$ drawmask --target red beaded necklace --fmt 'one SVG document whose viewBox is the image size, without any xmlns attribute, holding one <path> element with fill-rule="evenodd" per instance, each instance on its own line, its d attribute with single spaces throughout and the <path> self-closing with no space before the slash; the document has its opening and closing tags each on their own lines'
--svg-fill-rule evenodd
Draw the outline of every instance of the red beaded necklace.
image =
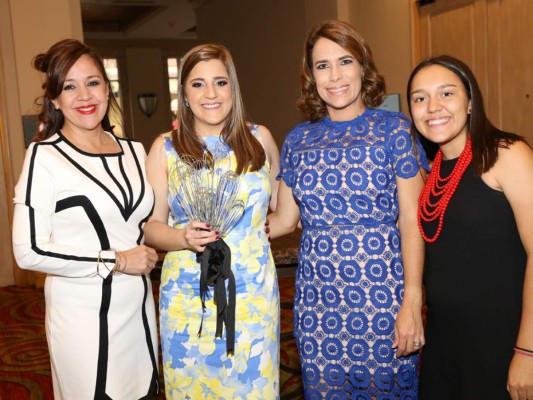
<svg viewBox="0 0 533 400">
<path fill-rule="evenodd" d="M 440 178 L 440 170 L 442 158 L 442 154 L 441 150 L 438 151 L 434 160 L 432 170 L 424 187 L 419 197 L 418 218 L 418 223 L 420 231 L 424 240 L 429 243 L 435 242 L 441 233 L 443 222 L 443 218 L 449 203 L 465 171 L 472 159 L 472 151 L 470 138 L 468 138 L 465 146 L 451 174 L 445 178 Z M 422 225 L 422 220 L 426 222 L 431 222 L 438 219 L 438 226 L 434 237 L 428 237 L 425 232 Z M 432 203 L 431 198 L 435 199 Z"/>
</svg>

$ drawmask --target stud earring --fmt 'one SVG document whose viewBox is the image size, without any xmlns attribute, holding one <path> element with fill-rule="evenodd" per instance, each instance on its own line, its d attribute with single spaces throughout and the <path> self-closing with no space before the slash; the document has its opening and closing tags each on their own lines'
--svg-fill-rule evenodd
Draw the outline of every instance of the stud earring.
<svg viewBox="0 0 533 400">
<path fill-rule="evenodd" d="M 185 103 L 186 107 L 189 107 L 189 103 L 186 99 Z"/>
</svg>

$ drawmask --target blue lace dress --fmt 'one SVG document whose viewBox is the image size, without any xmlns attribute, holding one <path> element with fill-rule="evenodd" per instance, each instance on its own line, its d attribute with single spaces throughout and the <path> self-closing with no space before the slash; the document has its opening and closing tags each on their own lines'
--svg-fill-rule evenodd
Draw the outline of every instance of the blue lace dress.
<svg viewBox="0 0 533 400">
<path fill-rule="evenodd" d="M 404 290 L 400 238 L 396 223 L 398 216 L 397 177 L 405 179 L 415 176 L 421 163 L 427 169 L 426 160 L 420 145 L 414 146 L 409 132 L 410 124 L 403 114 L 368 108 L 362 115 L 352 121 L 336 122 L 326 118 L 316 123 L 307 122 L 299 125 L 288 134 L 282 149 L 280 175 L 292 191 L 299 205 L 303 228 L 296 281 L 294 313 L 294 330 L 300 357 L 306 399 L 417 399 L 417 355 L 397 358 L 392 348 L 395 318 L 400 307 Z"/>
</svg>

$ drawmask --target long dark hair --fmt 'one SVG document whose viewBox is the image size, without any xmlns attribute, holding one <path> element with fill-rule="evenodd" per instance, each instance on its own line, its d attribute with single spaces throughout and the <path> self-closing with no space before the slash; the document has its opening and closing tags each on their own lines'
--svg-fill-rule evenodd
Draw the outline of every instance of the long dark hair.
<svg viewBox="0 0 533 400">
<path fill-rule="evenodd" d="M 237 160 L 236 172 L 240 174 L 249 171 L 257 171 L 263 166 L 266 160 L 265 152 L 260 142 L 252 135 L 246 122 L 245 113 L 235 66 L 229 51 L 224 46 L 217 44 L 203 44 L 193 48 L 185 55 L 179 76 L 178 99 L 178 126 L 171 134 L 174 148 L 178 154 L 187 154 L 196 159 L 202 159 L 205 146 L 196 133 L 194 123 L 194 115 L 190 107 L 187 108 L 184 87 L 191 70 L 200 62 L 214 59 L 222 61 L 227 71 L 232 92 L 232 105 L 231 110 L 225 121 L 221 134 L 224 141 L 234 152 Z"/>
<path fill-rule="evenodd" d="M 407 86 L 407 95 L 409 111 L 412 119 L 411 102 L 411 97 L 412 81 L 418 72 L 427 66 L 437 65 L 441 66 L 449 70 L 457 76 L 462 82 L 466 90 L 471 106 L 471 112 L 468 116 L 467 125 L 468 133 L 471 137 L 472 149 L 472 162 L 474 171 L 477 175 L 481 175 L 491 169 L 497 161 L 498 155 L 498 148 L 505 148 L 509 145 L 517 141 L 525 141 L 522 137 L 513 133 L 503 131 L 495 127 L 489 120 L 485 112 L 483 98 L 477 81 L 471 69 L 463 62 L 449 55 L 441 55 L 427 58 L 417 65 L 412 72 L 409 78 Z M 424 138 L 413 123 L 412 132 L 424 142 Z M 437 148 L 435 147 L 429 149 L 428 153 L 434 152 Z M 425 143 L 429 142 L 425 139 Z"/>
<path fill-rule="evenodd" d="M 93 60 L 107 85 L 109 97 L 108 107 L 101 123 L 104 130 L 109 132 L 113 132 L 113 127 L 110 122 L 110 112 L 118 117 L 118 122 L 123 122 L 123 117 L 122 112 L 113 94 L 110 82 L 106 74 L 102 59 L 94 50 L 79 41 L 75 39 L 65 39 L 54 44 L 47 52 L 36 55 L 32 62 L 34 68 L 45 74 L 45 80 L 42 86 L 44 94 L 36 100 L 36 104 L 40 105 L 42 111 L 39 115 L 40 129 L 33 141 L 40 141 L 45 139 L 62 129 L 64 122 L 64 117 L 61 110 L 56 110 L 52 102 L 60 95 L 63 90 L 63 86 L 69 71 L 82 55 L 87 55 Z"/>
<path fill-rule="evenodd" d="M 309 32 L 304 45 L 304 53 L 301 71 L 301 91 L 300 98 L 297 102 L 298 109 L 304 112 L 313 123 L 324 118 L 327 114 L 326 104 L 319 96 L 313 74 L 313 68 L 312 51 L 318 39 L 325 38 L 334 42 L 354 56 L 362 68 L 362 78 L 361 97 L 365 107 L 377 107 L 382 103 L 385 97 L 385 80 L 378 72 L 374 62 L 370 47 L 353 26 L 345 22 L 337 20 L 327 20 Z"/>
</svg>

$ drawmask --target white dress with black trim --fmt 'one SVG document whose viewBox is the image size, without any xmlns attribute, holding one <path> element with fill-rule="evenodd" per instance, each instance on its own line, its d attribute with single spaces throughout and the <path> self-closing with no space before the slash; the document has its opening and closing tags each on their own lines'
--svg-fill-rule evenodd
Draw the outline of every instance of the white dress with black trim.
<svg viewBox="0 0 533 400">
<path fill-rule="evenodd" d="M 46 331 L 51 360 L 55 399 L 111 399 L 116 400 L 151 399 L 158 390 L 157 356 L 158 352 L 155 310 L 151 281 L 148 276 L 110 275 L 109 271 L 114 267 L 114 250 L 123 251 L 144 243 L 143 228 L 153 208 L 153 192 L 146 179 L 145 168 L 145 151 L 141 144 L 127 139 L 115 138 L 121 149 L 120 153 L 106 154 L 92 154 L 81 151 L 60 134 L 55 134 L 46 140 L 29 146 L 20 178 L 15 190 L 15 210 L 13 232 L 13 246 L 17 263 L 23 268 L 47 273 L 45 291 L 46 305 Z M 100 251 L 106 265 L 101 264 L 97 272 L 97 258 Z"/>
</svg>

